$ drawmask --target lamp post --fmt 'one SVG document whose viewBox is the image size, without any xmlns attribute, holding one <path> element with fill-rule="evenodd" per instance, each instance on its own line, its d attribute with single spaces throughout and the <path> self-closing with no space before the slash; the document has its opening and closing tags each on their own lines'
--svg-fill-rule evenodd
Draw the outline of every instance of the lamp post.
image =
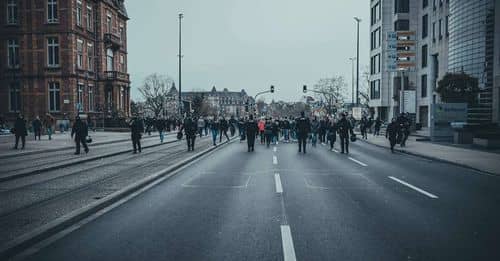
<svg viewBox="0 0 500 261">
<path fill-rule="evenodd" d="M 357 26 L 357 49 L 356 62 L 357 66 L 356 75 L 356 105 L 360 104 L 359 103 L 359 25 L 361 21 L 361 19 L 357 17 L 354 17 L 355 22 L 356 20 Z"/>
<path fill-rule="evenodd" d="M 183 13 L 179 13 L 178 17 L 179 19 L 179 43 L 178 63 L 179 67 L 178 71 L 179 73 L 178 84 L 179 88 L 178 90 L 179 112 L 179 116 L 182 117 L 182 106 L 183 108 L 181 92 L 182 90 L 182 73 L 181 62 L 182 56 L 181 43 L 182 30 L 181 32 L 182 27 L 181 27 L 183 16 L 184 16 Z"/>
<path fill-rule="evenodd" d="M 355 81 L 354 76 L 354 61 L 358 59 L 356 57 L 352 57 L 348 59 L 351 61 L 352 73 L 352 78 L 351 82 L 352 88 L 352 102 L 354 105 L 355 94 L 355 90 L 354 92 L 355 87 L 354 82 Z"/>
</svg>

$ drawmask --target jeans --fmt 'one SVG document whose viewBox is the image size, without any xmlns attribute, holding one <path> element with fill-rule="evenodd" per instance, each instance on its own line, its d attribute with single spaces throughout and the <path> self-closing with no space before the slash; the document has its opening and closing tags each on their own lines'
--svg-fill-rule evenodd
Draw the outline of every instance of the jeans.
<svg viewBox="0 0 500 261">
<path fill-rule="evenodd" d="M 216 145 L 216 142 L 218 134 L 218 130 L 214 129 L 211 130 L 212 135 L 213 145 Z"/>
<path fill-rule="evenodd" d="M 317 133 L 313 133 L 311 134 L 311 138 L 312 146 L 315 147 L 316 147 L 318 136 L 318 134 Z"/>
<path fill-rule="evenodd" d="M 289 141 L 290 137 L 289 133 L 289 129 L 283 129 L 283 133 L 284 139 L 285 141 Z"/>
<path fill-rule="evenodd" d="M 162 144 L 164 140 L 164 132 L 163 131 L 159 131 L 160 141 Z"/>
<path fill-rule="evenodd" d="M 47 133 L 49 140 L 51 140 L 52 132 L 52 127 L 47 127 Z"/>
</svg>

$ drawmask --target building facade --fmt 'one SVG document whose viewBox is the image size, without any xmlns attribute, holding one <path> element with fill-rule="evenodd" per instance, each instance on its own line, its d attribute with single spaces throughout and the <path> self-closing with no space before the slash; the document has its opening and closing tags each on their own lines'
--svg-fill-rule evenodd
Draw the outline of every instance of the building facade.
<svg viewBox="0 0 500 261">
<path fill-rule="evenodd" d="M 409 57 L 398 54 L 398 63 L 407 63 L 415 65 L 404 69 L 404 90 L 415 90 L 415 120 L 424 127 L 429 127 L 432 109 L 432 104 L 440 102 L 440 97 L 435 91 L 439 81 L 449 72 L 464 72 L 478 78 L 481 90 L 478 101 L 479 105 L 469 109 L 469 121 L 481 123 L 498 122 L 500 113 L 498 108 L 499 92 L 496 87 L 499 81 L 496 77 L 500 63 L 498 54 L 500 21 L 498 12 L 500 1 L 496 0 L 466 1 L 462 0 L 370 0 L 371 22 L 370 30 L 371 48 L 370 105 L 374 110 L 376 115 L 385 120 L 389 120 L 400 112 L 401 72 L 389 72 L 388 67 L 388 62 L 385 58 L 387 50 L 387 32 L 409 32 L 411 39 L 415 41 L 414 47 L 408 49 Z"/>
<path fill-rule="evenodd" d="M 126 117 L 130 111 L 130 81 L 127 72 L 127 25 L 128 17 L 123 0 L 6 0 L 0 2 L 0 11 L 7 15 L 0 20 L 0 114 L 11 121 L 19 112 L 29 119 L 49 113 L 57 119 L 74 116 L 80 113 L 90 114 L 94 117 Z"/>
</svg>

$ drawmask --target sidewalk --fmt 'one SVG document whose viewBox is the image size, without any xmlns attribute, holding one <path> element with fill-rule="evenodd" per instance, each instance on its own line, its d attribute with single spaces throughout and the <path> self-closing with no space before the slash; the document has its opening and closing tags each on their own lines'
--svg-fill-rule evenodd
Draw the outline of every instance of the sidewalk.
<svg viewBox="0 0 500 261">
<path fill-rule="evenodd" d="M 396 144 L 395 150 L 401 152 L 418 156 L 450 163 L 496 175 L 500 175 L 500 154 L 491 152 L 469 149 L 444 145 L 428 142 L 417 141 L 418 137 L 410 136 L 406 144 L 403 148 Z M 369 133 L 368 140 L 361 139 L 361 135 L 357 133 L 359 140 L 378 146 L 390 149 L 389 141 L 383 136 L 379 136 L 375 137 Z"/>
<path fill-rule="evenodd" d="M 75 144 L 70 135 L 70 132 L 61 133 L 52 134 L 52 140 L 48 140 L 48 136 L 44 135 L 42 136 L 40 141 L 34 140 L 32 136 L 27 138 L 24 151 L 20 149 L 21 145 L 19 143 L 18 150 L 14 150 L 15 138 L 13 135 L 0 136 L 0 158 L 11 157 L 11 156 L 22 155 L 60 150 L 74 148 Z M 88 134 L 92 137 L 93 141 L 89 146 L 99 145 L 120 142 L 130 140 L 130 132 L 101 132 L 91 132 Z M 153 132 L 151 136 L 143 135 L 143 138 L 158 137 L 157 132 Z"/>
</svg>

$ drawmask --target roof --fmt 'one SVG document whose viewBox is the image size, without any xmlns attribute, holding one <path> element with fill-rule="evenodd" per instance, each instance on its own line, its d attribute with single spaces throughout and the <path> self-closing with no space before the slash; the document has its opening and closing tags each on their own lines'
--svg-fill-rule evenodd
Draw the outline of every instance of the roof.
<svg viewBox="0 0 500 261">
<path fill-rule="evenodd" d="M 105 2 L 110 5 L 114 7 L 118 10 L 118 14 L 119 13 L 127 18 L 128 18 L 128 14 L 125 5 L 124 0 L 102 0 Z"/>
</svg>

